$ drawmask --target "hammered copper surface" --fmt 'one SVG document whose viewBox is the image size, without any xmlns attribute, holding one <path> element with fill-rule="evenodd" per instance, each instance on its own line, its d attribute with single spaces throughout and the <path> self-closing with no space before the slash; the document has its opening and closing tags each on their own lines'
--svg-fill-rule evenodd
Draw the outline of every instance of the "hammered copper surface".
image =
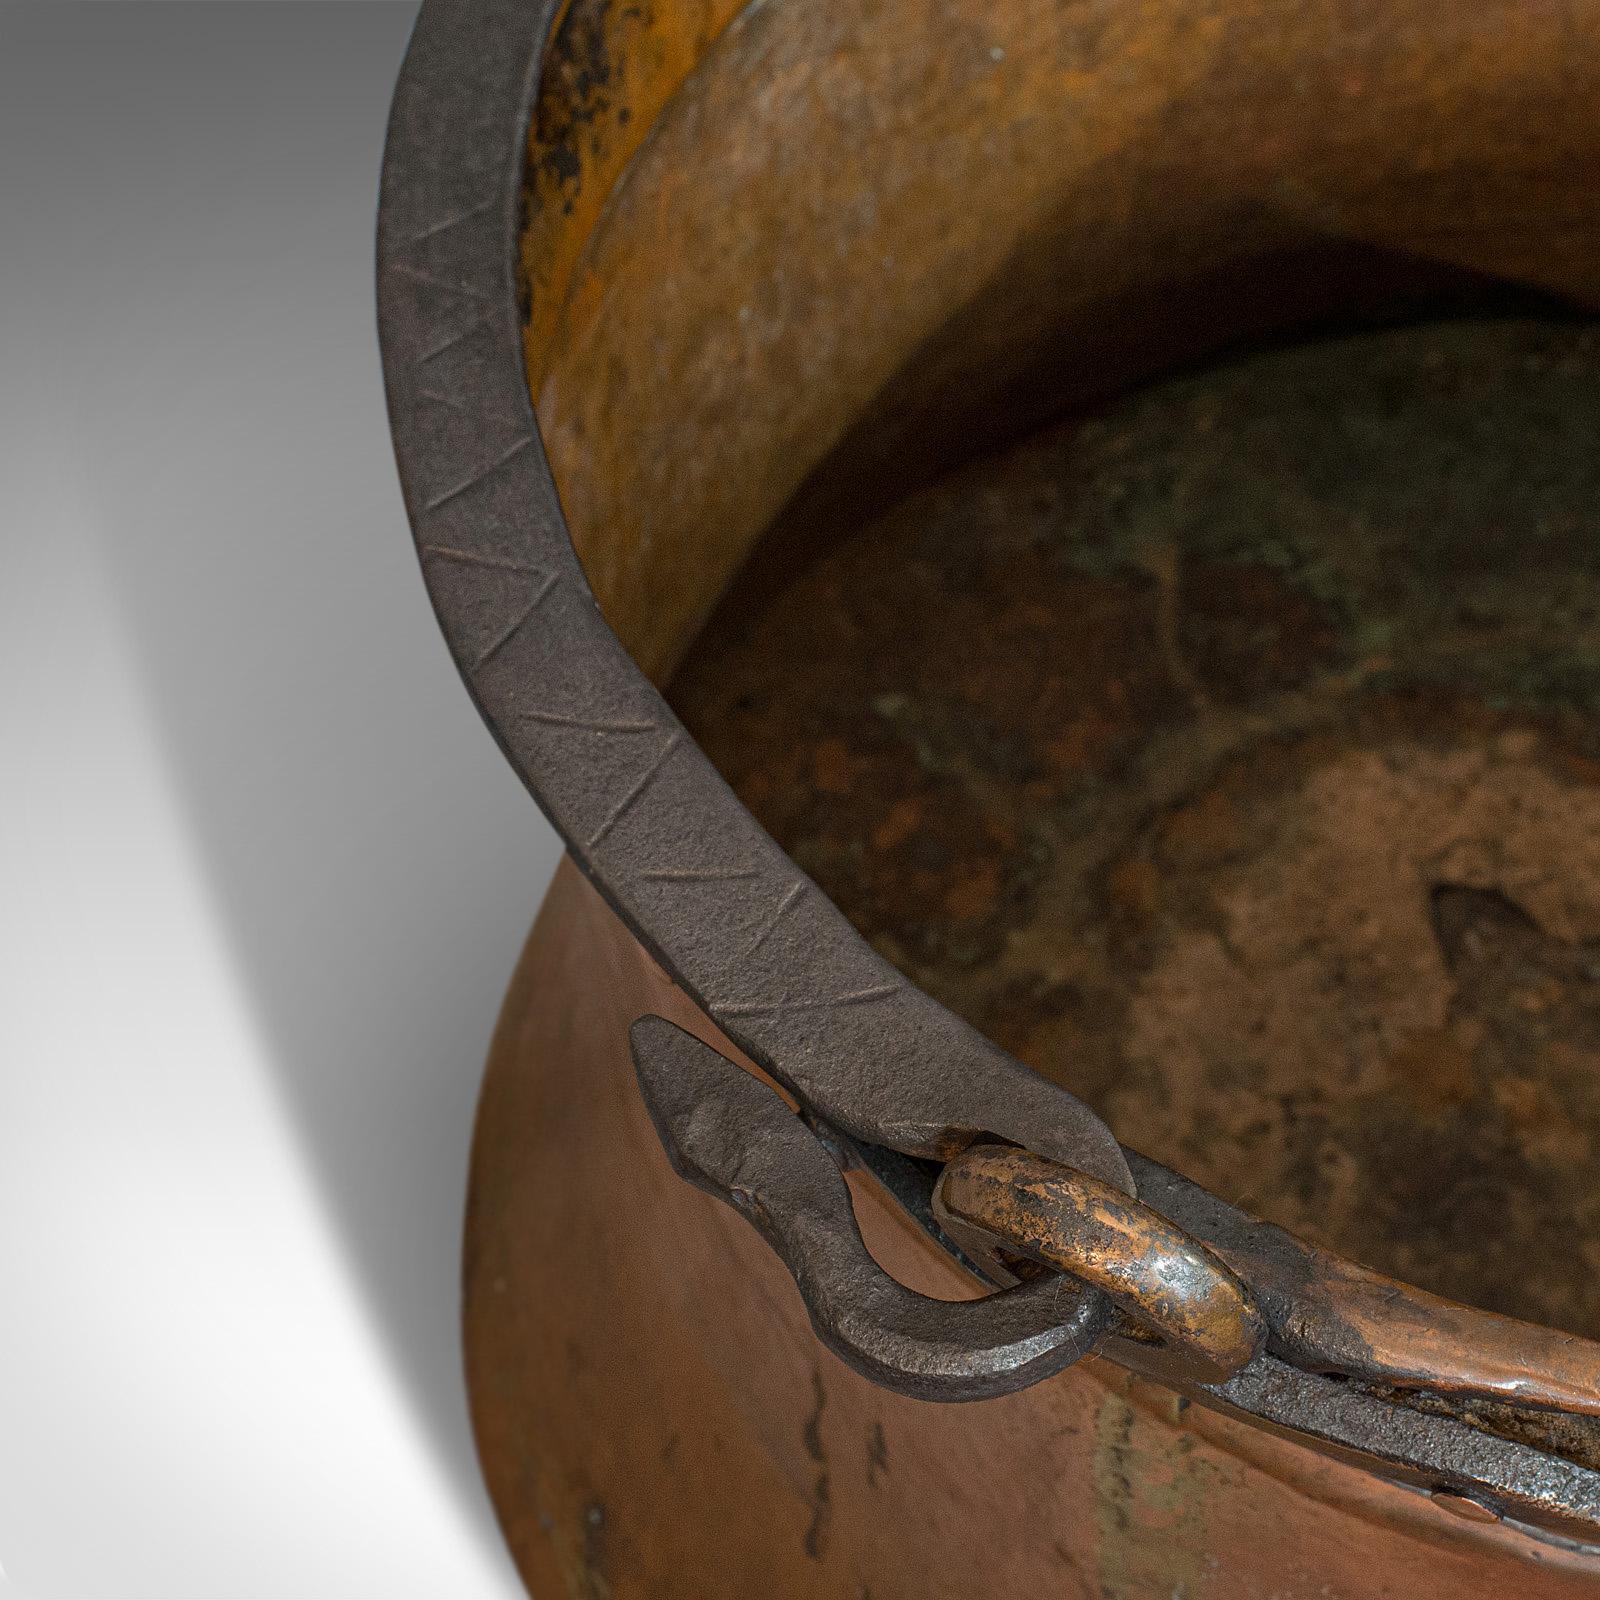
<svg viewBox="0 0 1600 1600">
<path fill-rule="evenodd" d="M 965 469 L 874 522 L 748 615 L 727 607 L 675 684 L 676 705 L 743 799 L 883 952 L 937 997 L 1103 1110 L 1123 1140 L 1244 1206 L 1383 1271 L 1461 1300 L 1593 1335 L 1600 1324 L 1600 723 L 1600 338 L 1582 324 L 1511 318 L 1381 330 L 1260 355 L 1175 381 Z"/>
</svg>

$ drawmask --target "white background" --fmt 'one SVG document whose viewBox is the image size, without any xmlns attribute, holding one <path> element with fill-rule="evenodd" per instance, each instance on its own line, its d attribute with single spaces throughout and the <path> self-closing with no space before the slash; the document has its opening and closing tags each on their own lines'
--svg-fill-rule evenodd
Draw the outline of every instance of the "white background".
<svg viewBox="0 0 1600 1600">
<path fill-rule="evenodd" d="M 496 1006 L 558 849 L 469 707 L 425 603 L 395 486 L 372 326 L 372 231 L 383 122 L 413 10 L 408 4 L 0 6 L 0 1213 L 0 1554 L 10 1591 L 50 1600 L 475 1600 L 518 1595 L 472 1463 L 457 1352 L 458 1244 L 473 1099 Z"/>
</svg>

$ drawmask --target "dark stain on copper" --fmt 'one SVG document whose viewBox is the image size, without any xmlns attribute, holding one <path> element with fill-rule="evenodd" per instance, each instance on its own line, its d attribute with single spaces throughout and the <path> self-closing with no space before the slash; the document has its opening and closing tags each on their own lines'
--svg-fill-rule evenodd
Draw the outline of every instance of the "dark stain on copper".
<svg viewBox="0 0 1600 1600">
<path fill-rule="evenodd" d="M 587 127 L 603 118 L 610 109 L 610 92 L 614 71 L 608 44 L 611 13 L 614 8 L 610 0 L 582 0 L 570 6 L 553 36 L 546 57 L 541 89 L 535 110 L 535 146 L 539 161 L 564 184 L 576 184 L 583 169 L 581 140 Z"/>
<path fill-rule="evenodd" d="M 822 1420 L 827 1401 L 826 1389 L 821 1374 L 814 1369 L 812 1374 L 813 1404 L 802 1434 L 806 1455 L 817 1465 L 812 1488 L 812 1518 L 804 1536 L 805 1553 L 812 1559 L 821 1560 L 825 1552 L 828 1531 L 831 1521 L 831 1473 L 822 1434 Z"/>
<path fill-rule="evenodd" d="M 888 1473 L 888 1454 L 886 1437 L 881 1421 L 874 1421 L 868 1431 L 867 1448 L 867 1483 L 869 1488 L 877 1488 L 880 1477 Z"/>
</svg>

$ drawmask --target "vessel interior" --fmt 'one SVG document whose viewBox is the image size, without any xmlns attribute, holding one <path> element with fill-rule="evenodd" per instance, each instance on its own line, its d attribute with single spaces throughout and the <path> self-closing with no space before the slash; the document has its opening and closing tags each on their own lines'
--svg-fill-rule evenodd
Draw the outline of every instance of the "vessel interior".
<svg viewBox="0 0 1600 1600">
<path fill-rule="evenodd" d="M 706 4 L 667 16 L 576 0 L 556 33 L 532 122 L 522 266 L 530 386 L 575 543 L 606 616 L 749 808 L 886 958 L 1021 1059 L 1091 1101 L 1124 1141 L 1252 1211 L 1389 1274 L 1488 1308 L 1600 1337 L 1600 265 L 1592 190 L 1600 149 L 1591 93 L 1600 47 L 1562 8 L 1309 0 L 1263 8 L 1167 0 L 1109 8 L 1014 3 Z"/>
</svg>

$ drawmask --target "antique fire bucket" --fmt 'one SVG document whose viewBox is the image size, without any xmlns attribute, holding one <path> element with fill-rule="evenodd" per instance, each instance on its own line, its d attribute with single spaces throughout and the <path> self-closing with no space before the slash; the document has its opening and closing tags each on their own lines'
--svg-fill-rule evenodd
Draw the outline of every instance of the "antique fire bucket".
<svg viewBox="0 0 1600 1600">
<path fill-rule="evenodd" d="M 1600 435 L 1600 4 L 1563 0 L 426 0 L 393 106 L 379 232 L 380 329 L 400 470 L 426 582 L 468 690 L 569 849 L 508 993 L 484 1087 L 468 1210 L 464 1322 L 473 1415 L 488 1485 L 531 1593 L 575 1597 L 1147 1597 L 1566 1596 L 1600 1585 Z"/>
</svg>

